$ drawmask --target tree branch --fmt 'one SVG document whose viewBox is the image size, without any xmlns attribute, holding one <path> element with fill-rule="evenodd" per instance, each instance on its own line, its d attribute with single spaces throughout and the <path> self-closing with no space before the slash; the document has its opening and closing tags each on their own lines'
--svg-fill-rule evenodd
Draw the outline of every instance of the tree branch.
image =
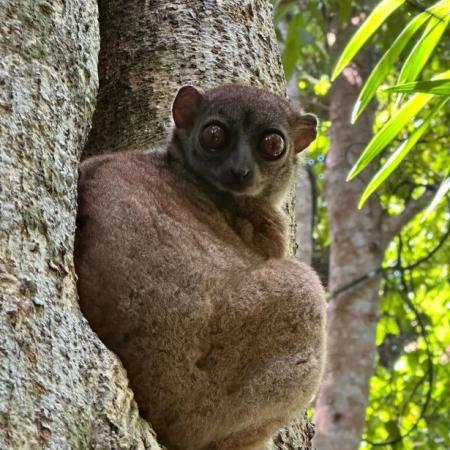
<svg viewBox="0 0 450 450">
<path fill-rule="evenodd" d="M 424 194 L 420 198 L 407 202 L 403 212 L 399 215 L 393 216 L 385 215 L 382 224 L 382 247 L 385 248 L 388 244 L 414 216 L 422 210 L 431 200 L 434 194 L 434 189 L 428 188 Z"/>
</svg>

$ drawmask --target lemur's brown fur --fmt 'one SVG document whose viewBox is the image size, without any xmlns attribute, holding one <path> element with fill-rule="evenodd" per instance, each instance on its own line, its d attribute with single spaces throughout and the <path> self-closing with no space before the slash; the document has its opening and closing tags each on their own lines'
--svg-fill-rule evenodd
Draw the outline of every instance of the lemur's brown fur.
<svg viewBox="0 0 450 450">
<path fill-rule="evenodd" d="M 260 450 L 268 448 L 271 436 L 307 406 L 318 387 L 322 371 L 324 352 L 325 304 L 323 290 L 315 273 L 306 265 L 286 256 L 288 234 L 285 217 L 279 205 L 295 172 L 296 152 L 305 147 L 315 136 L 315 118 L 295 114 L 283 100 L 264 91 L 236 86 L 227 86 L 202 94 L 190 87 L 180 91 L 173 106 L 176 129 L 168 150 L 120 153 L 89 159 L 81 165 L 75 259 L 81 308 L 102 341 L 120 357 L 126 369 L 142 416 L 152 423 L 161 442 L 171 450 Z M 220 161 L 215 161 L 199 147 L 195 137 L 212 116 L 228 131 L 238 136 Z M 261 133 L 267 129 L 271 132 L 275 129 L 285 138 L 285 153 L 279 161 L 261 161 L 258 149 Z M 254 182 L 244 186 L 240 179 L 223 190 L 222 178 L 228 180 L 224 171 L 234 151 L 244 152 L 239 160 L 254 170 Z"/>
</svg>

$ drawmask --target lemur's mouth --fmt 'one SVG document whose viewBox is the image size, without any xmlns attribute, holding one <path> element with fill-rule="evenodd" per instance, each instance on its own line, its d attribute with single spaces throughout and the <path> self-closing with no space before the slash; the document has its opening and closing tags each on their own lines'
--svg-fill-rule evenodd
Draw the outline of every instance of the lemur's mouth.
<svg viewBox="0 0 450 450">
<path fill-rule="evenodd" d="M 237 196 L 255 196 L 259 194 L 262 190 L 253 182 L 249 183 L 221 183 L 222 190 L 223 190 Z"/>
<path fill-rule="evenodd" d="M 226 190 L 238 192 L 244 192 L 253 189 L 255 186 L 255 177 L 254 173 L 249 173 L 245 175 L 242 175 L 238 173 L 234 173 L 233 171 L 228 171 L 219 177 L 219 182 Z"/>
</svg>

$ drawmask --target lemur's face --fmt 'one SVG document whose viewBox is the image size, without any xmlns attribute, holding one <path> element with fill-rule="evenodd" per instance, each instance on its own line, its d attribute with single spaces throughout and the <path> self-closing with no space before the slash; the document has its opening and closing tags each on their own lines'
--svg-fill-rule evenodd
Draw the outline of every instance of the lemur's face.
<svg viewBox="0 0 450 450">
<path fill-rule="evenodd" d="M 173 111 L 176 129 L 185 159 L 191 170 L 217 189 L 236 195 L 257 196 L 271 195 L 286 187 L 286 181 L 291 179 L 295 171 L 296 154 L 303 149 L 315 138 L 317 121 L 313 115 L 300 116 L 294 113 L 283 99 L 273 94 L 254 88 L 235 85 L 227 85 L 201 94 L 192 87 L 185 87 L 180 90 L 173 105 Z"/>
</svg>

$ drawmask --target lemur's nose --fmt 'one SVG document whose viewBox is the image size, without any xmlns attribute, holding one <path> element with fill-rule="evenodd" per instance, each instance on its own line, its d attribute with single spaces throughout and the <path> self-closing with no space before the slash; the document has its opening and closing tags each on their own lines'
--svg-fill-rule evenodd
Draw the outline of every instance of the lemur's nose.
<svg viewBox="0 0 450 450">
<path fill-rule="evenodd" d="M 241 167 L 239 168 L 231 168 L 230 171 L 231 175 L 237 180 L 235 181 L 242 181 L 246 178 L 250 176 L 250 170 L 246 167 Z"/>
</svg>

